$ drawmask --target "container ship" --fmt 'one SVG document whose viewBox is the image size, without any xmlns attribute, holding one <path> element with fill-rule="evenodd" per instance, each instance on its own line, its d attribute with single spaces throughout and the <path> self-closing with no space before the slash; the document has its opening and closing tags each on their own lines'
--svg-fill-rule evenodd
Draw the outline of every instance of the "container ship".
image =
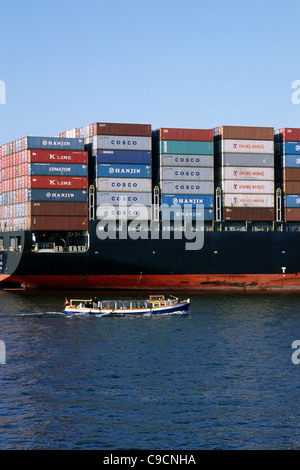
<svg viewBox="0 0 300 470">
<path fill-rule="evenodd" d="M 160 128 L 153 131 L 150 124 L 96 123 L 65 131 L 54 137 L 24 137 L 0 146 L 0 220 L 0 286 L 17 285 L 26 288 L 89 288 L 93 289 L 218 292 L 226 291 L 247 292 L 300 292 L 300 128 L 275 129 L 269 127 L 222 126 L 211 129 Z"/>
</svg>

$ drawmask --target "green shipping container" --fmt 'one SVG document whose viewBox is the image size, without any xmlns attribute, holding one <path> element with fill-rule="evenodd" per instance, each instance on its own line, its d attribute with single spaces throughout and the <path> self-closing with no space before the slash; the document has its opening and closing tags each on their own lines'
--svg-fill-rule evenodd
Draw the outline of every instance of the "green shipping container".
<svg viewBox="0 0 300 470">
<path fill-rule="evenodd" d="M 179 154 L 200 155 L 213 155 L 214 151 L 213 142 L 193 141 L 169 141 L 163 140 L 165 141 L 159 141 L 159 145 L 160 153 L 169 154 Z"/>
</svg>

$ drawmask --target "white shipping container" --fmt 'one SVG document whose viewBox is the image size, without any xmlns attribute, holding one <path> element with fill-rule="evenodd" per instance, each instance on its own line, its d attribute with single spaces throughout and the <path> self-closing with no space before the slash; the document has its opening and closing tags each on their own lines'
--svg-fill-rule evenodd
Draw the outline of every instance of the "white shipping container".
<svg viewBox="0 0 300 470">
<path fill-rule="evenodd" d="M 222 152 L 239 153 L 247 153 L 270 154 L 274 154 L 274 141 L 256 140 L 241 140 L 223 139 L 221 145 Z"/>
<path fill-rule="evenodd" d="M 192 181 L 164 181 L 160 183 L 160 185 L 162 194 L 199 194 L 203 195 L 210 194 L 214 194 L 214 183 L 209 181 L 200 182 Z"/>
<path fill-rule="evenodd" d="M 96 183 L 97 191 L 102 192 L 120 191 L 131 192 L 150 192 L 152 189 L 152 180 L 148 178 L 96 178 Z"/>
<path fill-rule="evenodd" d="M 223 199 L 223 203 L 224 207 L 262 207 L 269 208 L 267 207 L 274 208 L 274 195 L 272 194 L 268 195 L 268 194 L 255 195 L 251 194 L 224 194 Z"/>
<path fill-rule="evenodd" d="M 184 166 L 188 167 L 192 166 L 195 167 L 214 167 L 214 155 L 188 155 L 164 154 L 160 154 L 160 166 Z"/>
<path fill-rule="evenodd" d="M 213 180 L 214 176 L 214 172 L 213 168 L 200 167 L 160 167 L 160 180 L 169 180 L 192 181 L 208 181 Z"/>
<path fill-rule="evenodd" d="M 97 205 L 96 210 L 96 219 L 98 220 L 102 219 L 111 220 L 123 220 L 125 219 L 130 220 L 137 219 L 145 221 L 147 220 L 151 220 L 152 208 L 137 204 L 136 205 L 116 207 L 110 205 L 100 204 L 102 205 Z"/>
<path fill-rule="evenodd" d="M 76 138 L 76 136 L 77 128 L 72 128 L 74 129 L 67 130 L 66 133 L 66 138 Z"/>
<path fill-rule="evenodd" d="M 89 139 L 89 142 L 93 144 L 93 150 L 100 149 L 108 149 L 131 150 L 144 150 L 151 151 L 151 144 L 152 140 L 151 137 L 131 136 L 123 136 L 101 135 L 97 135 Z"/>
<path fill-rule="evenodd" d="M 264 180 L 260 181 L 251 181 L 247 180 L 243 181 L 233 180 L 223 180 L 222 185 L 223 193 L 238 194 L 274 194 L 274 181 L 268 181 Z"/>
<path fill-rule="evenodd" d="M 274 181 L 274 168 L 258 167 L 222 167 L 222 179 L 235 180 L 233 179 L 244 180 L 269 180 Z"/>
<path fill-rule="evenodd" d="M 152 192 L 120 192 L 114 191 L 116 192 L 97 192 L 97 204 L 110 204 L 115 206 L 122 205 L 143 204 L 141 205 L 150 206 L 152 203 Z"/>
</svg>

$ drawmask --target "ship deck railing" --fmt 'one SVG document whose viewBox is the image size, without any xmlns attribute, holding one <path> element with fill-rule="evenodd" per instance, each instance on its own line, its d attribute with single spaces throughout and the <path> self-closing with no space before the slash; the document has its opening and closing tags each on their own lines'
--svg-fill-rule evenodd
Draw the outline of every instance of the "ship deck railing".
<svg viewBox="0 0 300 470">
<path fill-rule="evenodd" d="M 47 253 L 45 252 L 54 253 L 66 253 L 83 252 L 88 250 L 88 246 L 86 245 L 69 245 L 64 247 L 60 245 L 57 245 L 53 242 L 40 242 L 33 244 L 32 249 L 33 252 L 38 253 Z"/>
</svg>

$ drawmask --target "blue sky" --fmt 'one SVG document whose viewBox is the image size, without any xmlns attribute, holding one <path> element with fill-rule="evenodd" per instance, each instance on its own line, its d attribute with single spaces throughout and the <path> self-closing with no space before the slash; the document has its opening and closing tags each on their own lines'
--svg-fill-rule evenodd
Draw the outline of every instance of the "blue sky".
<svg viewBox="0 0 300 470">
<path fill-rule="evenodd" d="M 146 1 L 140 0 L 58 0 L 0 0 L 0 79 L 6 84 L 6 104 L 0 104 L 0 144 L 28 135 L 55 135 L 64 130 L 85 125 L 97 121 L 143 123 L 151 124 L 153 129 L 164 127 L 208 128 L 220 125 L 242 125 L 284 127 L 300 127 L 300 104 L 292 104 L 292 82 L 300 79 L 299 53 L 300 35 L 299 21 L 300 3 L 294 1 L 253 1 L 159 0 Z"/>
</svg>

